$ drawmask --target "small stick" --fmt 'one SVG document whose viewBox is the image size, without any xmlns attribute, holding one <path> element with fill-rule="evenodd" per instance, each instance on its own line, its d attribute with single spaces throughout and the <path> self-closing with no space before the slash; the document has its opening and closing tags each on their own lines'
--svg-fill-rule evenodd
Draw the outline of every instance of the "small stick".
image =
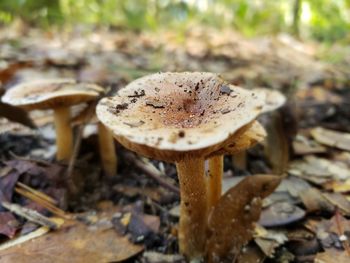
<svg viewBox="0 0 350 263">
<path fill-rule="evenodd" d="M 58 227 L 57 223 L 49 219 L 48 217 L 44 216 L 36 211 L 35 210 L 24 207 L 22 207 L 19 205 L 4 201 L 0 203 L 2 206 L 15 214 L 24 218 L 28 220 L 29 221 L 36 223 L 40 225 L 45 226 L 51 229 L 57 229 Z"/>
<path fill-rule="evenodd" d="M 177 194 L 181 193 L 180 192 L 178 187 L 174 185 L 170 184 L 165 180 L 161 178 L 162 174 L 155 166 L 148 162 L 148 163 L 145 162 L 141 160 L 131 153 L 127 152 L 129 153 L 124 153 L 124 155 L 128 161 L 132 162 L 135 166 L 141 170 L 147 175 L 156 181 L 162 186 L 167 189 Z"/>
<path fill-rule="evenodd" d="M 70 217 L 64 211 L 57 207 L 53 204 L 48 202 L 44 199 L 43 199 L 35 193 L 33 193 L 21 188 L 15 187 L 15 191 L 19 194 L 37 203 L 48 210 L 54 214 L 58 216 L 66 219 L 70 219 Z"/>
<path fill-rule="evenodd" d="M 32 162 L 46 166 L 48 166 L 52 165 L 52 163 L 48 161 L 37 159 L 32 159 L 28 157 L 19 156 L 14 153 L 11 150 L 9 153 L 11 156 L 12 157 L 16 159 L 16 160 Z"/>
<path fill-rule="evenodd" d="M 20 187 L 29 192 L 35 195 L 39 198 L 39 197 L 52 204 L 53 204 L 57 205 L 57 201 L 52 198 L 44 193 L 43 193 L 32 188 L 28 186 L 27 185 L 20 182 L 17 182 L 18 187 Z"/>
<path fill-rule="evenodd" d="M 23 236 L 19 236 L 18 238 L 13 239 L 1 244 L 0 247 L 0 251 L 13 247 L 28 241 L 41 236 L 49 232 L 50 230 L 48 227 L 44 226 L 43 226 Z"/>
</svg>

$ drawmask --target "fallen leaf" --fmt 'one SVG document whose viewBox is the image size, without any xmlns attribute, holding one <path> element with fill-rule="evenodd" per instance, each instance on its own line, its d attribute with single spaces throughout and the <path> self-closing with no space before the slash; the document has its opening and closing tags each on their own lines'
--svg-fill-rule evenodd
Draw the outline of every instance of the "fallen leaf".
<svg viewBox="0 0 350 263">
<path fill-rule="evenodd" d="M 278 243 L 274 240 L 259 238 L 255 238 L 254 240 L 256 244 L 257 244 L 264 254 L 265 255 L 268 257 L 273 258 L 274 255 L 276 251 L 276 249 L 281 245 Z"/>
<path fill-rule="evenodd" d="M 334 248 L 341 249 L 343 248 L 345 243 L 349 238 L 348 234 L 350 231 L 350 221 L 340 215 L 341 214 L 337 215 L 337 214 L 328 220 L 308 220 L 304 227 L 308 228 L 311 231 L 316 234 L 317 238 L 324 249 Z"/>
<path fill-rule="evenodd" d="M 265 256 L 258 247 L 254 246 L 248 246 L 239 256 L 237 260 L 237 263 L 257 263 L 264 262 L 265 258 Z"/>
<path fill-rule="evenodd" d="M 266 229 L 263 227 L 257 224 L 254 231 L 254 240 L 264 254 L 266 256 L 272 258 L 275 254 L 276 249 L 288 241 L 288 237 L 286 235 L 287 232 L 283 230 L 278 230 Z"/>
<path fill-rule="evenodd" d="M 310 188 L 301 193 L 300 196 L 301 199 L 308 212 L 333 212 L 335 208 L 333 204 L 326 199 L 318 189 L 314 188 Z"/>
<path fill-rule="evenodd" d="M 348 263 L 350 258 L 350 256 L 344 251 L 339 250 L 335 249 L 328 249 L 324 252 L 320 253 L 317 254 L 314 262 L 317 263 L 333 263 L 337 262 L 338 263 Z"/>
<path fill-rule="evenodd" d="M 29 117 L 27 112 L 24 110 L 14 106 L 8 104 L 2 103 L 0 100 L 0 117 L 4 117 L 13 122 L 16 122 L 22 124 L 31 128 L 35 128 L 36 127 L 35 125 Z"/>
<path fill-rule="evenodd" d="M 350 214 L 350 203 L 342 194 L 338 193 L 322 193 L 322 194 L 330 203 L 336 207 L 338 207 L 343 214 L 349 216 Z"/>
<path fill-rule="evenodd" d="M 297 155 L 302 155 L 315 154 L 324 153 L 328 150 L 325 147 L 317 143 L 316 141 L 308 139 L 308 138 L 302 135 L 296 135 L 298 136 L 294 139 L 293 144 L 294 153 Z"/>
<path fill-rule="evenodd" d="M 12 213 L 8 212 L 0 212 L 0 234 L 5 235 L 10 238 L 13 238 L 19 226 L 19 223 L 13 215 Z"/>
<path fill-rule="evenodd" d="M 172 254 L 166 255 L 168 254 L 163 254 L 156 252 L 152 251 L 148 251 L 143 253 L 143 257 L 146 261 L 148 263 L 180 263 L 184 262 L 184 257 L 178 254 Z"/>
<path fill-rule="evenodd" d="M 82 262 L 86 263 L 105 262 L 120 262 L 138 254 L 143 250 L 143 246 L 134 245 L 130 243 L 126 237 L 122 237 L 116 233 L 114 229 L 110 227 L 106 229 L 106 227 L 95 227 L 95 225 L 86 226 L 85 224 L 78 222 L 67 222 L 58 230 L 36 238 L 29 242 L 22 243 L 21 246 L 16 246 L 0 251 L 0 262 L 17 263 L 66 262 Z"/>
<path fill-rule="evenodd" d="M 338 180 L 342 181 L 350 178 L 350 171 L 346 164 L 342 162 L 339 162 L 317 157 L 312 155 L 310 155 L 305 157 L 301 160 L 295 161 L 291 163 L 288 173 L 302 178 L 308 181 L 321 185 L 329 181 L 334 180 Z"/>
<path fill-rule="evenodd" d="M 298 221 L 304 218 L 305 214 L 306 214 L 304 210 L 292 204 L 285 202 L 279 202 L 272 205 L 265 209 L 261 212 L 261 216 L 259 222 L 262 226 L 268 227 L 281 226 L 290 224 Z"/>
<path fill-rule="evenodd" d="M 348 179 L 344 182 L 336 181 L 331 182 L 330 184 L 330 188 L 335 192 L 345 193 L 346 192 L 350 192 L 350 178 Z"/>
<path fill-rule="evenodd" d="M 350 151 L 350 133 L 344 133 L 331 130 L 320 127 L 318 127 L 311 130 L 311 134 L 318 142 L 327 146 L 334 147 L 343 150 Z"/>
<path fill-rule="evenodd" d="M 13 196 L 15 186 L 18 180 L 20 175 L 17 171 L 13 170 L 7 174 L 7 175 L 0 178 L 0 201 L 11 201 L 12 199 L 12 194 Z"/>
<path fill-rule="evenodd" d="M 119 216 L 119 217 L 112 220 L 113 224 L 118 232 L 123 235 L 130 233 L 130 240 L 134 243 L 143 243 L 147 246 L 151 245 L 156 239 L 156 235 L 159 231 L 160 223 L 159 217 L 150 215 L 139 214 L 134 212 L 129 212 Z"/>
<path fill-rule="evenodd" d="M 207 255 L 209 262 L 218 262 L 222 258 L 226 256 L 232 251 L 236 254 L 240 251 L 241 247 L 247 243 L 253 236 L 253 224 L 259 219 L 262 203 L 262 199 L 271 194 L 280 182 L 281 178 L 277 176 L 265 175 L 257 175 L 244 178 L 239 184 L 232 188 L 224 194 L 213 208 L 210 213 L 208 221 L 208 239 L 206 247 Z"/>
<path fill-rule="evenodd" d="M 7 65 L 7 67 L 5 68 L 0 70 L 0 82 L 4 83 L 5 84 L 11 80 L 19 69 L 28 68 L 33 66 L 33 63 L 28 61 L 20 61 Z"/>
</svg>

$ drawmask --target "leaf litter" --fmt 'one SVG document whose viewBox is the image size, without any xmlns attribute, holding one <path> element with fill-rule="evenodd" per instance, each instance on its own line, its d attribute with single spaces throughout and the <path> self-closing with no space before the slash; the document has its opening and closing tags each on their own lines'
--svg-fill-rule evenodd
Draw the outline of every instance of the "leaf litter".
<svg viewBox="0 0 350 263">
<path fill-rule="evenodd" d="M 225 211 L 226 215 L 209 221 L 208 232 L 219 234 L 208 239 L 208 244 L 215 244 L 219 240 L 233 240 L 233 246 L 226 242 L 208 251 L 235 250 L 237 262 L 262 262 L 270 260 L 274 262 L 347 262 L 344 237 L 348 235 L 350 174 L 348 152 L 350 125 L 350 113 L 347 109 L 350 93 L 348 89 L 350 66 L 331 65 L 318 60 L 307 52 L 297 51 L 291 43 L 282 38 L 247 40 L 233 32 L 216 32 L 210 29 L 193 28 L 181 44 L 174 41 L 174 32 L 155 36 L 148 33 L 114 32 L 94 32 L 94 36 L 69 35 L 69 41 L 63 42 L 58 35 L 47 36 L 38 32 L 18 37 L 20 45 L 15 46 L 0 32 L 0 59 L 6 62 L 6 67 L 0 70 L 1 94 L 15 83 L 35 78 L 71 77 L 112 87 L 116 91 L 134 78 L 158 71 L 218 71 L 231 83 L 250 88 L 267 87 L 291 94 L 290 101 L 296 100 L 296 107 L 289 106 L 287 112 L 279 112 L 278 119 L 272 119 L 270 143 L 278 142 L 279 146 L 266 151 L 267 146 L 259 145 L 247 153 L 247 170 L 240 170 L 233 166 L 230 158 L 225 157 L 224 193 L 238 193 L 247 175 L 261 173 L 270 174 L 274 171 L 285 175 L 280 186 L 266 200 L 261 198 L 250 206 L 251 210 L 226 204 L 225 195 L 217 209 Z M 53 220 L 53 214 L 66 222 L 53 232 L 0 207 L 0 233 L 14 241 L 22 238 L 21 245 L 2 250 L 0 256 L 7 262 L 31 262 L 27 260 L 48 255 L 53 262 L 64 262 L 61 253 L 74 257 L 73 252 L 86 262 L 122 260 L 132 257 L 138 262 L 184 262 L 183 258 L 178 255 L 176 210 L 171 217 L 171 209 L 179 203 L 176 171 L 172 165 L 147 160 L 143 162 L 128 159 L 128 152 L 118 145 L 117 150 L 121 157 L 118 175 L 111 179 L 101 177 L 95 132 L 83 137 L 73 176 L 80 182 L 78 197 L 68 194 L 65 175 L 67 164 L 52 162 L 54 138 L 24 126 L 33 127 L 26 113 L 9 110 L 0 112 L 11 119 L 0 118 L 0 200 L 33 210 Z M 30 113 L 31 120 L 45 133 L 51 129 L 51 115 L 46 113 Z M 114 213 L 102 216 L 104 209 L 97 209 L 103 200 L 113 201 L 113 205 L 106 207 Z M 225 223 L 236 219 L 235 229 L 225 229 Z M 156 101 L 149 101 L 150 107 L 164 107 Z M 299 43 L 307 51 L 308 43 Z M 253 200 L 249 198 L 243 201 L 248 204 Z M 242 223 L 242 216 L 246 215 L 246 222 Z M 40 161 L 33 159 L 41 155 Z M 80 219 L 73 222 L 70 217 Z M 295 126 L 298 136 L 294 137 Z M 134 96 L 143 96 L 142 92 Z"/>
</svg>

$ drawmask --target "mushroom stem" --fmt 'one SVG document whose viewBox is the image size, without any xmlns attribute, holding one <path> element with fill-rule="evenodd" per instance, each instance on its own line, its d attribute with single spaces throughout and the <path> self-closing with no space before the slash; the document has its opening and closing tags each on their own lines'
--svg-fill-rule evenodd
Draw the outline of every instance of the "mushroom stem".
<svg viewBox="0 0 350 263">
<path fill-rule="evenodd" d="M 70 123 L 70 111 L 69 107 L 58 107 L 54 109 L 54 118 L 56 133 L 56 138 L 57 152 L 56 156 L 57 160 L 69 160 L 72 154 L 73 146 L 73 138 L 72 131 Z"/>
<path fill-rule="evenodd" d="M 203 158 L 192 158 L 187 158 L 176 163 L 177 170 L 180 186 L 180 195 L 181 199 L 180 212 L 179 235 L 179 240 L 180 252 L 191 260 L 201 258 L 203 257 L 206 239 L 206 228 L 208 208 L 207 205 L 207 187 L 205 175 L 204 162 Z"/>
<path fill-rule="evenodd" d="M 243 151 L 238 153 L 233 156 L 233 165 L 237 168 L 241 169 L 242 170 L 246 170 L 247 166 L 247 152 L 245 151 Z"/>
<path fill-rule="evenodd" d="M 100 122 L 98 124 L 98 132 L 99 144 L 100 156 L 102 164 L 103 169 L 107 176 L 112 176 L 116 175 L 117 163 L 117 156 L 115 152 L 114 138 L 113 137 L 111 132 Z"/>
<path fill-rule="evenodd" d="M 219 155 L 217 156 L 211 157 L 209 160 L 209 167 L 208 188 L 208 205 L 209 209 L 217 203 L 221 196 L 222 188 L 223 163 L 223 159 L 224 155 Z"/>
</svg>

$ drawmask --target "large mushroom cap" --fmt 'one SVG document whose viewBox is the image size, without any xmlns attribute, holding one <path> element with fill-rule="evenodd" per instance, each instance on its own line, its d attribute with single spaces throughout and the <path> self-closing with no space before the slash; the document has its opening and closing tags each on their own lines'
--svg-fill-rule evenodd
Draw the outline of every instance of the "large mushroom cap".
<svg viewBox="0 0 350 263">
<path fill-rule="evenodd" d="M 63 106 L 68 106 L 93 100 L 103 92 L 103 88 L 93 84 L 83 83 L 78 83 L 72 79 L 46 79 L 44 80 L 36 80 L 19 84 L 8 90 L 2 98 L 2 101 L 9 104 L 31 110 L 34 109 L 45 109 Z"/>
<path fill-rule="evenodd" d="M 195 73 L 183 72 L 185 73 L 158 73 L 135 80 L 119 91 L 116 96 L 102 99 L 97 106 L 97 116 L 113 133 L 119 142 L 128 148 L 147 156 L 168 161 L 178 158 L 189 152 L 197 155 L 206 156 L 226 144 L 238 130 L 251 123 L 260 112 L 265 102 L 264 95 L 246 90 L 226 83 L 215 74 L 195 72 Z"/>
</svg>

